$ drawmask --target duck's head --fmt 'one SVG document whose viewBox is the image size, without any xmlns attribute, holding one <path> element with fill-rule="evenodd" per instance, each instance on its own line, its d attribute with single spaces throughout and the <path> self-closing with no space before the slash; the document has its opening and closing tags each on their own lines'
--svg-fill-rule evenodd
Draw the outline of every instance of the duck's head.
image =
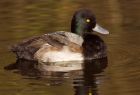
<svg viewBox="0 0 140 95">
<path fill-rule="evenodd" d="M 71 26 L 71 32 L 75 33 L 82 36 L 84 33 L 91 33 L 95 31 L 100 33 L 103 34 L 109 34 L 109 32 L 105 29 L 100 26 L 96 23 L 96 19 L 94 15 L 91 11 L 86 9 L 81 9 L 83 10 L 80 10 L 76 12 L 75 13 L 72 19 Z"/>
</svg>

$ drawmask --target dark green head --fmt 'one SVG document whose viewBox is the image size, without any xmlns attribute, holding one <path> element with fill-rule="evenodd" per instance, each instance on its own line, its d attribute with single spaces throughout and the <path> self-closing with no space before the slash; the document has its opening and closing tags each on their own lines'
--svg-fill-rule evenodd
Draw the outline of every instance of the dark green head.
<svg viewBox="0 0 140 95">
<path fill-rule="evenodd" d="M 101 27 L 96 23 L 96 19 L 94 15 L 91 11 L 86 9 L 81 9 L 83 10 L 80 10 L 76 12 L 75 13 L 72 19 L 71 26 L 71 32 L 75 33 L 82 36 L 84 33 L 88 33 L 89 31 L 89 33 L 94 31 L 104 34 L 108 34 L 109 32 L 105 29 L 104 29 Z"/>
</svg>

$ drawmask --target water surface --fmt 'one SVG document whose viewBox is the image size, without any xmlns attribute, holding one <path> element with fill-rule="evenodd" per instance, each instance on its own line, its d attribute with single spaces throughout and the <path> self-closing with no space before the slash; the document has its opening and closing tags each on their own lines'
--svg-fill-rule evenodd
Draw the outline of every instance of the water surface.
<svg viewBox="0 0 140 95">
<path fill-rule="evenodd" d="M 136 95 L 140 95 L 140 59 L 140 31 L 139 33 L 140 27 L 140 12 L 139 14 L 140 6 L 139 8 L 140 0 L 104 0 L 76 0 L 78 1 L 70 0 L 33 0 L 1 0 L 0 3 L 0 65 L 0 94 L 3 95 L 65 95 L 84 95 L 87 93 L 90 95 Z M 75 73 L 71 75 L 63 74 L 54 74 L 54 76 L 43 78 L 36 77 L 30 76 L 30 77 L 23 73 L 15 70 L 11 71 L 4 70 L 4 67 L 16 61 L 15 55 L 9 51 L 9 47 L 14 44 L 24 39 L 29 37 L 43 34 L 49 32 L 57 31 L 61 30 L 70 31 L 70 23 L 73 12 L 81 8 L 88 8 L 92 10 L 96 15 L 98 23 L 99 23 L 110 31 L 110 35 L 106 36 L 100 35 L 106 43 L 108 47 L 108 67 L 102 71 L 95 73 L 99 74 L 90 73 L 76 72 L 79 74 L 74 76 Z M 74 77 L 78 75 L 78 78 Z M 79 81 L 83 81 L 82 83 Z"/>
</svg>

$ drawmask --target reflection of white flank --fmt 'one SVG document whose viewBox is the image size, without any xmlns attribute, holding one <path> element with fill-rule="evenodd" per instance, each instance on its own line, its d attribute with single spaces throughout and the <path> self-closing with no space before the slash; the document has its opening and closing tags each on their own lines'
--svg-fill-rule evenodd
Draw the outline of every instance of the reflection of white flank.
<svg viewBox="0 0 140 95">
<path fill-rule="evenodd" d="M 45 71 L 51 71 L 62 72 L 66 72 L 74 70 L 81 70 L 83 68 L 82 65 L 83 62 L 81 61 L 71 61 L 69 62 L 62 62 L 50 63 L 46 64 L 48 63 L 39 63 L 38 65 L 38 69 L 44 72 Z"/>
</svg>

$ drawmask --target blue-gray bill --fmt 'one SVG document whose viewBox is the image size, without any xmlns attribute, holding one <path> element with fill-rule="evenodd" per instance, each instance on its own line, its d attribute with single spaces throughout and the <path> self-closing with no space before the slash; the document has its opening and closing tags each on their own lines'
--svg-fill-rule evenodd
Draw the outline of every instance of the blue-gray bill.
<svg viewBox="0 0 140 95">
<path fill-rule="evenodd" d="M 92 30 L 102 34 L 109 34 L 109 31 L 103 28 L 97 24 L 96 25 Z"/>
</svg>

